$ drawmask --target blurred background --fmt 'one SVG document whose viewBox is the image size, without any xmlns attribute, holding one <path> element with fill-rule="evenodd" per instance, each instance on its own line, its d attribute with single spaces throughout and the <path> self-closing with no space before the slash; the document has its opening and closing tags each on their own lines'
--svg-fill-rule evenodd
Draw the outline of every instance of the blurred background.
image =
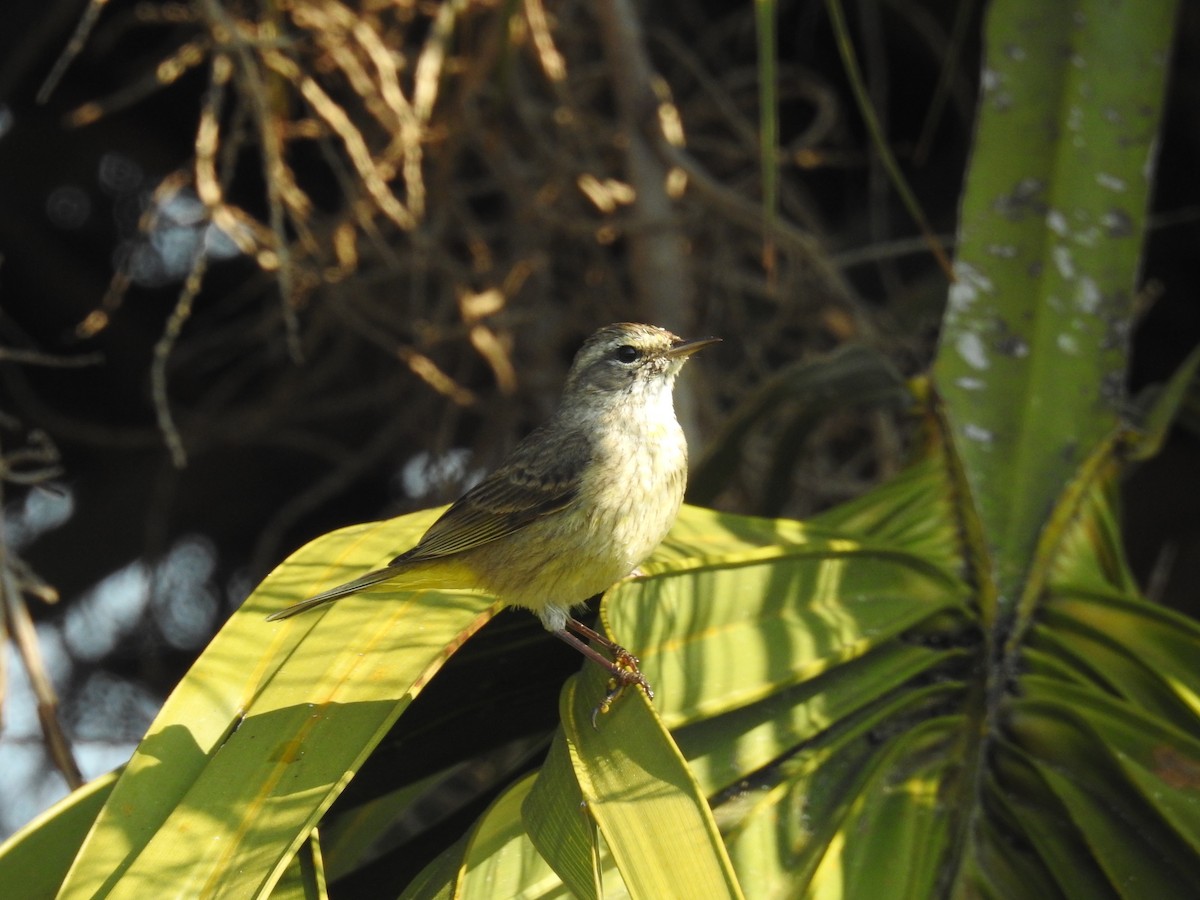
<svg viewBox="0 0 1200 900">
<path fill-rule="evenodd" d="M 933 353 L 947 282 L 928 238 L 952 248 L 962 174 L 970 149 L 985 3 L 954 0 L 855 0 L 844 4 L 868 99 L 930 228 L 923 237 L 867 132 L 823 0 L 782 1 L 768 23 L 750 2 L 431 2 L 195 0 L 175 3 L 8 0 L 0 37 L 0 456 L 6 644 L 1 648 L 0 835 L 11 832 L 83 780 L 123 763 L 175 682 L 258 581 L 296 547 L 329 529 L 450 501 L 553 409 L 569 359 L 587 333 L 613 320 L 639 320 L 725 341 L 690 365 L 678 396 L 694 459 L 692 501 L 750 514 L 802 517 L 856 495 L 903 465 L 913 425 L 874 373 L 919 374 Z M 1130 396 L 1167 377 L 1200 339 L 1200 189 L 1193 162 L 1200 156 L 1200 9 L 1183 4 L 1133 348 Z M 1151 597 L 1196 613 L 1191 586 L 1200 575 L 1200 409 L 1193 399 L 1161 456 L 1129 473 L 1125 527 L 1132 561 Z M 534 653 L 570 654 L 547 640 Z"/>
</svg>

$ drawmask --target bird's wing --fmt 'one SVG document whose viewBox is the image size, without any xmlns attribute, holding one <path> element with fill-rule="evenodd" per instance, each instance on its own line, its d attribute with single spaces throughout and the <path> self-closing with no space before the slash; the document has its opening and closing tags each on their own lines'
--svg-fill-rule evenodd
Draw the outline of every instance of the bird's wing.
<svg viewBox="0 0 1200 900">
<path fill-rule="evenodd" d="M 456 501 L 429 529 L 415 547 L 395 559 L 393 563 L 433 559 L 459 553 L 504 537 L 571 505 L 578 498 L 582 472 L 590 457 L 588 444 L 581 435 L 561 435 L 558 440 L 547 441 L 548 433 L 540 430 L 533 433 L 515 449 L 506 463 Z"/>
</svg>

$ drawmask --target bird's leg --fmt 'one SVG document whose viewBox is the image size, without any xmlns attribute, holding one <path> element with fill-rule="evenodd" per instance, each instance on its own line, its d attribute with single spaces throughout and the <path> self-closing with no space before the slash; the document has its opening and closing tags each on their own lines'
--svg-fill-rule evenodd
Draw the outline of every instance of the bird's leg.
<svg viewBox="0 0 1200 900">
<path fill-rule="evenodd" d="M 617 696 L 630 685 L 640 685 L 650 699 L 654 697 L 653 691 L 638 668 L 638 658 L 624 648 L 592 629 L 572 618 L 568 618 L 565 629 L 553 632 L 556 636 L 611 673 L 612 677 L 605 697 L 593 712 L 592 721 L 594 728 L 598 714 L 608 711 Z M 571 630 L 597 643 L 613 654 L 614 659 L 610 660 L 584 641 L 574 635 Z"/>
<path fill-rule="evenodd" d="M 638 671 L 640 660 L 626 649 L 612 641 L 604 635 L 594 630 L 573 618 L 567 618 L 565 628 L 601 646 L 612 654 L 616 664 L 621 667 Z"/>
<path fill-rule="evenodd" d="M 586 643 L 565 630 L 551 632 L 556 636 L 574 648 L 587 658 L 606 669 L 622 687 L 637 684 L 644 688 L 649 696 L 653 699 L 653 693 L 637 666 L 637 657 L 610 641 L 604 641 L 605 646 L 611 649 L 616 659 L 612 661 Z M 584 629 L 588 632 L 595 633 L 578 623 L 568 620 L 570 630 Z"/>
<path fill-rule="evenodd" d="M 567 618 L 566 628 L 604 647 L 613 657 L 613 662 L 606 666 L 613 674 L 618 686 L 610 693 L 614 695 L 622 688 L 634 684 L 640 685 L 645 691 L 650 700 L 654 699 L 654 692 L 642 675 L 639 668 L 640 660 L 622 646 L 612 641 L 605 636 L 573 618 Z"/>
</svg>

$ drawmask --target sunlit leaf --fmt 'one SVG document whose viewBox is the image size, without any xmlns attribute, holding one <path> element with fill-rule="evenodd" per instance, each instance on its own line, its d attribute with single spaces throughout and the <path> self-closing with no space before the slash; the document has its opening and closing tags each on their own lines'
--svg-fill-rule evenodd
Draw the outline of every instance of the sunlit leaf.
<svg viewBox="0 0 1200 900">
<path fill-rule="evenodd" d="M 670 740 L 642 691 L 629 689 L 593 726 L 594 710 L 605 694 L 605 677 L 596 669 L 589 669 L 565 686 L 561 709 L 566 742 L 588 813 L 594 820 L 633 898 L 672 896 L 740 898 L 742 893 L 704 796 L 674 742 Z M 668 867 L 661 862 L 669 857 L 674 863 Z"/>
<path fill-rule="evenodd" d="M 356 527 L 325 536 L 297 552 L 266 581 L 220 633 L 164 707 L 114 789 L 67 878 L 62 896 L 143 896 L 160 891 L 164 870 L 180 890 L 243 897 L 271 888 L 295 852 L 381 736 L 458 644 L 495 612 L 491 600 L 480 595 L 382 587 L 317 613 L 272 625 L 264 615 L 341 579 L 347 570 L 367 570 L 413 541 L 430 522 L 433 511 L 390 522 Z"/>
</svg>

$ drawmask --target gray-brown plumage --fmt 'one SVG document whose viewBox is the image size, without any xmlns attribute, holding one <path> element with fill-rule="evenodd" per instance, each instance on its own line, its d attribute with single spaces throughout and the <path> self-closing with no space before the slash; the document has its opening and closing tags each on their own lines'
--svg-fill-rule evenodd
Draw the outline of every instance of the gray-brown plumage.
<svg viewBox="0 0 1200 900">
<path fill-rule="evenodd" d="M 672 390 L 677 373 L 690 355 L 715 340 L 686 341 L 659 327 L 622 322 L 601 329 L 588 338 L 572 362 L 561 402 L 551 419 L 522 440 L 498 469 L 465 494 L 434 523 L 416 545 L 382 568 L 270 615 L 271 620 L 288 617 L 449 557 L 470 570 L 478 586 L 510 604 L 531 609 L 549 630 L 609 668 L 626 682 L 645 683 L 625 670 L 633 658 L 601 638 L 618 655 L 620 666 L 615 666 L 567 632 L 567 628 L 596 640 L 599 636 L 571 618 L 569 611 L 630 573 L 659 546 L 675 519 L 684 493 L 687 465 L 686 443 L 673 411 Z"/>
</svg>

